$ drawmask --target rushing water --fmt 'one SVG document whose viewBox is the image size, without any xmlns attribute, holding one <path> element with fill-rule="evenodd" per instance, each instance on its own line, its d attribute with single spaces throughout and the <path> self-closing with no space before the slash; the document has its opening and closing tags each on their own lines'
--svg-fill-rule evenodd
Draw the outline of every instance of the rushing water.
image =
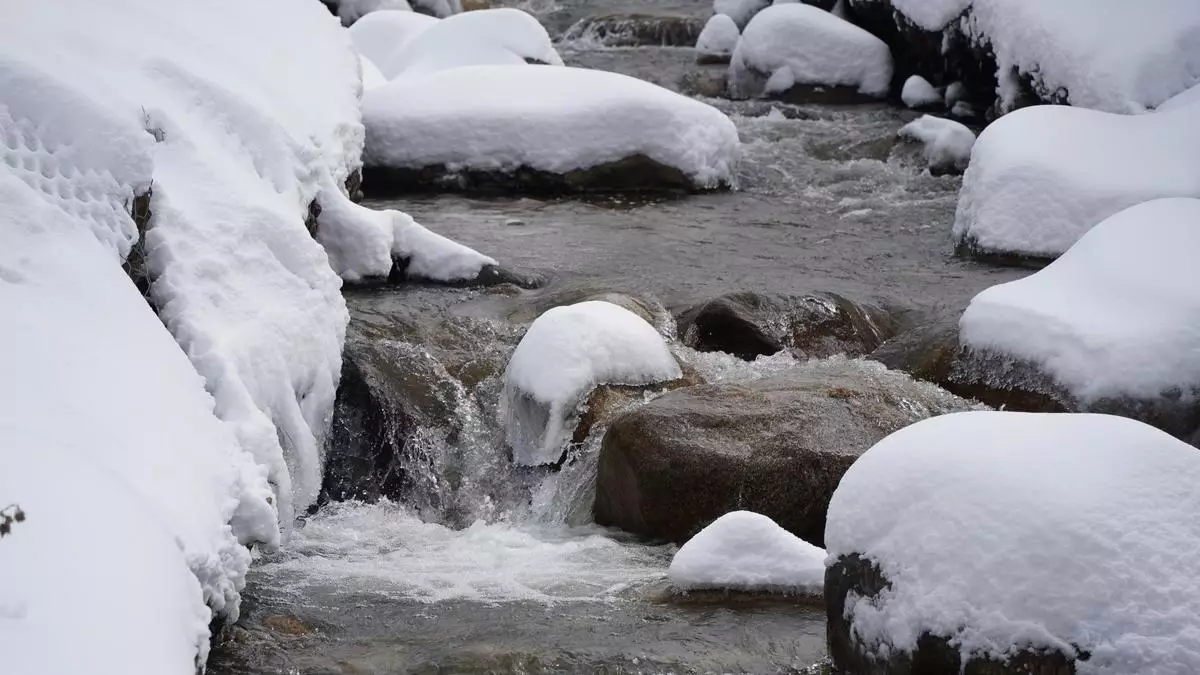
<svg viewBox="0 0 1200 675">
<path fill-rule="evenodd" d="M 665 572 L 675 548 L 641 541 L 588 524 L 599 431 L 577 449 L 561 473 L 514 469 L 506 461 L 496 409 L 499 386 L 494 374 L 475 381 L 453 381 L 452 419 L 418 430 L 412 441 L 424 450 L 422 497 L 405 504 L 330 504 L 308 519 L 281 552 L 262 557 L 251 572 L 236 640 L 213 651 L 210 673 L 799 672 L 823 661 L 824 611 L 811 601 L 778 598 L 681 600 L 666 592 Z M 656 201 L 493 199 L 441 196 L 367 203 L 403 209 L 431 228 L 495 256 L 510 268 L 544 275 L 553 289 L 577 287 L 628 292 L 673 307 L 734 290 L 773 292 L 838 291 L 919 308 L 962 306 L 976 291 L 1022 274 L 955 259 L 948 239 L 960 180 L 922 173 L 913 150 L 896 144 L 895 133 L 913 114 L 883 104 L 842 108 L 711 101 L 734 118 L 745 146 L 739 191 Z M 434 359 L 468 349 L 488 373 L 500 369 L 523 329 L 510 318 L 525 296 L 506 291 L 414 288 L 350 294 L 352 333 L 370 339 L 392 339 Z M 562 50 L 568 63 L 623 72 L 674 88 L 694 68 L 690 49 L 598 49 L 567 46 Z M 525 2 L 556 34 L 586 14 L 646 9 L 646 2 Z M 678 350 L 712 379 L 753 377 L 791 365 L 787 357 L 775 357 L 751 364 Z M 656 11 L 704 15 L 710 3 L 673 0 L 653 4 Z M 386 337 L 400 315 L 434 327 Z"/>
</svg>

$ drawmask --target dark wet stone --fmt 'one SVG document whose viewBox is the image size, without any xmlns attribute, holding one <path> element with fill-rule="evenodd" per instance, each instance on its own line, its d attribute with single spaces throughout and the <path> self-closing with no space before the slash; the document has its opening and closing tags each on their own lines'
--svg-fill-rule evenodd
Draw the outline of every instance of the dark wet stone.
<svg viewBox="0 0 1200 675">
<path fill-rule="evenodd" d="M 586 17 L 570 27 L 563 37 L 563 41 L 594 40 L 605 46 L 612 47 L 661 46 L 670 47 L 690 47 L 694 45 L 705 24 L 705 19 L 694 17 L 641 14 L 614 14 Z"/>
<path fill-rule="evenodd" d="M 727 67 L 702 67 L 685 75 L 680 79 L 679 88 L 682 93 L 691 96 L 713 98 L 728 98 Z"/>
<path fill-rule="evenodd" d="M 973 236 L 966 236 L 955 242 L 955 254 L 960 257 L 972 259 L 989 264 L 1034 269 L 1041 269 L 1054 260 L 1050 257 L 1036 256 L 1010 251 L 1002 251 L 981 247 Z"/>
<path fill-rule="evenodd" d="M 704 52 L 697 52 L 696 63 L 699 65 L 728 65 L 731 60 L 731 54 L 723 54 Z"/>
<path fill-rule="evenodd" d="M 656 298 L 637 296 L 616 291 L 605 285 L 584 280 L 559 283 L 528 293 L 520 293 L 499 297 L 488 297 L 477 301 L 472 306 L 482 313 L 516 324 L 529 324 L 546 311 L 555 307 L 575 304 L 587 301 L 603 301 L 618 305 L 638 315 L 666 336 L 675 333 L 675 318 Z"/>
</svg>

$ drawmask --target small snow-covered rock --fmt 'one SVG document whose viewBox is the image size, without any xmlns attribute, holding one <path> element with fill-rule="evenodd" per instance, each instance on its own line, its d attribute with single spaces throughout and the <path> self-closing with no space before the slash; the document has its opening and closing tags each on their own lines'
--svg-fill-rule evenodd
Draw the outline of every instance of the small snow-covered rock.
<svg viewBox="0 0 1200 675">
<path fill-rule="evenodd" d="M 413 76 L 470 65 L 521 65 L 531 62 L 559 66 L 564 65 L 545 28 L 530 14 L 514 8 L 496 8 L 458 14 L 434 23 L 411 38 L 381 67 L 390 79 L 400 75 Z"/>
<path fill-rule="evenodd" d="M 598 70 L 518 66 L 480 66 L 460 68 L 420 77 L 402 77 L 367 94 L 362 104 L 367 133 L 366 163 L 377 176 L 390 173 L 399 184 L 411 179 L 408 171 L 440 166 L 451 179 L 446 183 L 462 188 L 472 172 L 486 172 L 491 182 L 507 177 L 554 190 L 594 190 L 632 188 L 713 189 L 733 183 L 740 149 L 737 131 L 731 120 L 715 108 L 641 80 Z"/>
<path fill-rule="evenodd" d="M 826 554 L 825 550 L 808 543 L 783 529 L 767 516 L 747 511 L 735 511 L 722 516 L 703 529 L 681 547 L 672 560 L 667 574 L 672 586 L 680 590 L 723 589 L 727 590 L 820 593 L 824 580 Z"/>
<path fill-rule="evenodd" d="M 1046 258 L 1058 256 L 1095 224 L 1129 206 L 1159 197 L 1200 196 L 1200 118 L 1189 107 L 1146 115 L 1120 115 L 1066 106 L 1035 106 L 1010 113 L 984 129 L 975 145 L 970 167 L 965 173 L 953 233 L 961 252 L 978 255 L 1015 255 Z"/>
<path fill-rule="evenodd" d="M 1125 675 L 1131 673 L 1188 673 L 1200 670 L 1200 538 L 1200 490 L 1200 451 L 1140 422 L 1107 415 L 988 412 L 952 414 L 925 420 L 890 435 L 865 453 L 844 475 L 829 506 L 826 541 L 831 565 L 826 577 L 830 651 L 836 666 L 850 672 L 882 672 L 892 664 L 923 662 L 926 675 L 953 675 L 990 662 L 986 672 L 1074 672 L 1086 675 Z"/>
<path fill-rule="evenodd" d="M 952 105 L 949 112 L 952 116 L 964 119 L 970 119 L 977 116 L 977 112 L 975 108 L 970 102 L 964 100 L 960 100 Z"/>
<path fill-rule="evenodd" d="M 502 414 L 505 422 L 506 438 L 512 448 L 515 464 L 531 466 L 558 463 L 571 436 L 574 427 L 568 422 L 577 416 L 577 408 L 592 389 L 601 384 L 644 385 L 678 379 L 681 375 L 680 367 L 660 334 L 642 318 L 625 308 L 603 301 L 588 301 L 550 309 L 533 322 L 511 357 L 503 377 Z"/>
<path fill-rule="evenodd" d="M 374 12 L 391 10 L 396 11 L 412 12 L 412 8 L 407 0 L 338 0 L 337 13 L 344 26 L 351 26 L 364 17 Z"/>
<path fill-rule="evenodd" d="M 892 74 L 892 61 L 887 45 L 866 31 L 825 11 L 809 5 L 796 3 L 773 6 L 758 13 L 746 27 L 731 59 L 729 85 L 731 94 L 742 99 L 765 94 L 768 81 L 777 89 L 782 82 L 819 87 L 845 87 L 870 98 L 887 96 Z"/>
<path fill-rule="evenodd" d="M 438 19 L 408 11 L 384 10 L 372 13 L 353 24 L 349 29 L 351 39 L 361 55 L 367 58 L 378 67 L 384 78 L 389 80 L 399 73 L 403 64 L 397 57 L 407 43 L 421 33 L 437 23 Z"/>
<path fill-rule="evenodd" d="M 771 0 L 713 0 L 713 13 L 728 16 L 735 22 L 739 29 L 744 28 L 756 14 L 771 5 Z"/>
<path fill-rule="evenodd" d="M 947 109 L 951 109 L 958 103 L 965 100 L 968 94 L 966 86 L 960 81 L 955 81 L 946 87 L 944 94 L 944 104 Z"/>
<path fill-rule="evenodd" d="M 964 125 L 955 121 L 928 115 L 923 116 L 901 128 L 898 133 L 900 137 L 919 142 L 924 145 L 923 153 L 930 170 L 934 175 L 964 172 L 970 160 L 971 151 L 976 139 L 974 133 Z"/>
<path fill-rule="evenodd" d="M 696 42 L 695 47 L 698 54 L 698 61 L 702 63 L 728 63 L 740 37 L 740 33 L 736 24 L 730 17 L 724 14 L 715 14 L 706 24 Z"/>
<path fill-rule="evenodd" d="M 906 80 L 902 88 L 901 99 L 907 107 L 916 109 L 937 106 L 943 103 L 943 96 L 929 81 L 919 75 L 913 75 Z"/>
</svg>

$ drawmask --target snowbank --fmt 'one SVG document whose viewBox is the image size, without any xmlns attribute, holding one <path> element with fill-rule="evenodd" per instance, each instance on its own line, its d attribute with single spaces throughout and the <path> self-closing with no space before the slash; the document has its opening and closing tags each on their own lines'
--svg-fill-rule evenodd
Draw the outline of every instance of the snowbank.
<svg viewBox="0 0 1200 675">
<path fill-rule="evenodd" d="M 783 529 L 767 516 L 747 511 L 735 511 L 722 516 L 703 529 L 681 547 L 672 560 L 668 574 L 671 585 L 682 590 L 721 589 L 749 591 L 771 591 L 820 593 L 824 579 L 826 553 Z"/>
<path fill-rule="evenodd" d="M 422 32 L 437 24 L 439 20 L 425 15 L 402 11 L 389 11 L 385 10 L 372 13 L 355 23 L 349 30 L 350 38 L 360 53 L 378 67 L 385 79 L 390 79 L 398 74 L 404 65 L 400 55 L 405 45 Z"/>
<path fill-rule="evenodd" d="M 393 78 L 399 75 L 414 76 L 471 65 L 524 65 L 530 61 L 560 67 L 563 63 L 544 27 L 531 14 L 512 8 L 498 8 L 463 13 L 436 22 L 412 36 L 381 67 L 386 76 Z"/>
<path fill-rule="evenodd" d="M 551 464 L 558 461 L 573 432 L 568 423 L 589 391 L 600 384 L 642 385 L 677 379 L 681 376 L 680 368 L 660 334 L 641 317 L 617 305 L 602 301 L 588 301 L 550 309 L 533 322 L 511 357 L 505 371 L 502 401 L 507 440 L 514 452 L 514 463 L 525 465 Z"/>
<path fill-rule="evenodd" d="M 1152 201 L 1129 208 L 1096 225 L 1058 260 L 1027 278 L 987 288 L 973 299 L 960 321 L 962 343 L 1036 363 L 1083 403 L 1104 396 L 1156 397 L 1176 387 L 1186 395 L 1200 385 L 1200 266 L 1195 265 L 1195 252 L 1200 249 L 1200 200 L 1176 198 Z"/>
<path fill-rule="evenodd" d="M 730 69 L 730 90 L 737 97 L 751 97 L 769 93 L 778 93 L 794 84 L 852 87 L 864 95 L 882 98 L 888 94 L 892 72 L 892 59 L 887 45 L 863 29 L 818 8 L 801 3 L 771 6 L 758 13 L 746 27 L 732 57 Z"/>
<path fill-rule="evenodd" d="M 732 54 L 740 37 L 738 27 L 731 17 L 724 14 L 715 14 L 705 25 L 698 38 L 695 47 L 701 59 L 718 60 L 727 60 Z"/>
<path fill-rule="evenodd" d="M 1105 415 L 966 412 L 928 419 L 890 435 L 862 456 L 843 477 L 829 507 L 826 541 L 831 563 L 855 553 L 874 563 L 891 587 L 871 597 L 849 593 L 844 616 L 864 650 L 914 650 L 923 631 L 949 639 L 962 653 L 1003 657 L 1010 648 L 1045 647 L 1071 656 L 1085 650 L 1091 657 L 1074 664 L 1079 674 L 1188 673 L 1200 670 L 1200 587 L 1193 582 L 1200 573 L 1200 494 L 1193 488 L 1200 479 L 1200 451 L 1140 422 Z"/>
<path fill-rule="evenodd" d="M 1159 111 L 1167 111 L 1178 110 L 1190 106 L 1195 106 L 1200 104 L 1200 84 L 1190 88 L 1162 103 L 1157 109 Z"/>
<path fill-rule="evenodd" d="M 901 97 L 903 103 L 910 108 L 921 108 L 942 105 L 944 96 L 924 78 L 919 75 L 913 75 L 906 80 L 902 88 Z"/>
<path fill-rule="evenodd" d="M 744 28 L 757 13 L 771 5 L 771 0 L 714 0 L 713 5 L 714 14 L 727 16 L 731 18 L 739 29 Z"/>
<path fill-rule="evenodd" d="M 397 11 L 412 12 L 412 8 L 407 0 L 338 0 L 337 14 L 344 25 L 351 26 L 367 15 L 379 11 Z"/>
<path fill-rule="evenodd" d="M 387 80 L 377 66 L 370 60 L 360 54 L 359 58 L 361 78 L 364 91 L 376 88 L 385 84 Z"/>
<path fill-rule="evenodd" d="M 740 149 L 736 128 L 726 116 L 714 108 L 643 81 L 613 73 L 584 69 L 517 66 L 479 66 L 454 69 L 421 77 L 402 77 L 364 96 L 363 113 L 368 132 L 367 164 L 393 168 L 443 166 L 453 171 L 465 169 L 510 172 L 522 167 L 558 174 L 592 168 L 639 155 L 677 170 L 698 188 L 713 188 L 733 183 Z"/>
<path fill-rule="evenodd" d="M 899 137 L 921 142 L 924 146 L 923 153 L 930 169 L 935 174 L 942 173 L 961 172 L 966 169 L 971 156 L 971 151 L 976 139 L 974 133 L 964 125 L 952 120 L 927 115 L 923 116 L 901 128 L 898 133 Z"/>
<path fill-rule="evenodd" d="M 984 253 L 1004 253 L 1051 258 L 1062 253 L 1093 225 L 1127 207 L 1159 197 L 1200 196 L 1200 117 L 1187 108 L 1148 115 L 1120 115 L 1063 106 L 1037 106 L 1012 112 L 986 128 L 977 141 L 963 182 L 953 233 L 961 247 Z"/>
</svg>

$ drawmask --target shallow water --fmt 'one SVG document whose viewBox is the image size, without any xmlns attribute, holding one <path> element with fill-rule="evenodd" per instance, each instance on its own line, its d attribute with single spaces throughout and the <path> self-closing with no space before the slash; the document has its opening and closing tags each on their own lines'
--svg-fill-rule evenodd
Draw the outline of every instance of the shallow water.
<svg viewBox="0 0 1200 675">
<path fill-rule="evenodd" d="M 262 557 L 251 572 L 236 640 L 213 651 L 209 673 L 530 673 L 801 672 L 824 660 L 824 610 L 811 600 L 778 598 L 678 600 L 666 592 L 665 572 L 674 549 L 587 525 L 599 432 L 578 448 L 560 475 L 511 468 L 506 459 L 495 404 L 500 391 L 495 376 L 456 384 L 455 420 L 417 432 L 429 462 L 412 503 L 328 505 L 305 522 L 282 552 Z M 960 180 L 923 173 L 913 149 L 895 144 L 895 131 L 915 115 L 883 104 L 839 108 L 709 100 L 735 119 L 745 150 L 737 191 L 650 201 L 423 196 L 396 200 L 368 200 L 369 206 L 401 208 L 435 230 L 487 253 L 513 269 L 541 274 L 555 287 L 625 291 L 675 307 L 737 289 L 784 293 L 831 290 L 921 309 L 963 306 L 978 290 L 1025 274 L 953 258 L 949 234 Z M 434 327 L 397 338 L 438 360 L 466 349 L 488 373 L 502 367 L 522 329 L 505 320 L 512 291 L 414 288 L 348 294 L 354 334 L 384 340 L 396 316 Z M 567 63 L 624 72 L 673 88 L 694 69 L 690 49 L 592 49 L 563 46 Z M 584 15 L 646 9 L 646 2 L 571 0 L 560 5 L 525 1 L 556 34 Z M 679 350 L 712 379 L 747 378 L 793 366 L 785 355 L 749 363 Z M 707 15 L 709 2 L 649 2 L 656 12 Z"/>
</svg>

